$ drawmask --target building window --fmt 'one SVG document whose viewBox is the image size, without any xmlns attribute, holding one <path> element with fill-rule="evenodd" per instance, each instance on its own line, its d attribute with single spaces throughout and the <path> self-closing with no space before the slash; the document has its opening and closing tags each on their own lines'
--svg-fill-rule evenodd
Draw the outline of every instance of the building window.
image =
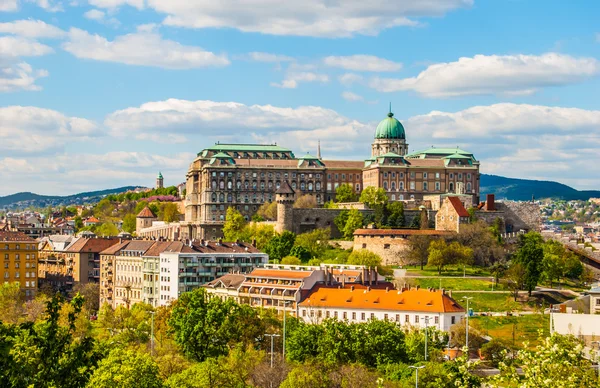
<svg viewBox="0 0 600 388">
<path fill-rule="evenodd" d="M 410 322 L 408 313 L 406 316 L 405 314 L 405 323 L 409 323 Z"/>
<path fill-rule="evenodd" d="M 466 190 L 467 192 L 471 192 L 471 182 L 467 182 Z"/>
<path fill-rule="evenodd" d="M 384 190 L 386 190 L 387 192 L 388 188 L 388 184 L 386 180 L 385 182 L 384 180 L 383 185 Z"/>
<path fill-rule="evenodd" d="M 347 312 L 343 312 L 343 319 L 346 320 L 347 318 Z"/>
<path fill-rule="evenodd" d="M 375 317 L 374 313 L 371 313 L 370 315 L 370 319 L 373 320 L 375 319 Z"/>
<path fill-rule="evenodd" d="M 423 178 L 426 179 L 428 178 L 427 172 L 424 172 L 423 174 Z"/>
<path fill-rule="evenodd" d="M 439 316 L 435 316 L 434 318 L 434 322 L 435 324 L 439 324 Z"/>
<path fill-rule="evenodd" d="M 454 178 L 454 174 L 452 173 L 450 173 L 449 176 L 450 179 L 453 179 Z"/>
<path fill-rule="evenodd" d="M 394 191 L 396 190 L 396 182 L 391 182 L 391 190 Z"/>
<path fill-rule="evenodd" d="M 415 315 L 415 323 L 419 323 L 419 316 L 417 315 Z"/>
<path fill-rule="evenodd" d="M 352 320 L 356 320 L 356 312 L 352 312 Z"/>
<path fill-rule="evenodd" d="M 440 173 L 438 172 L 435 173 L 435 178 L 438 179 L 440 178 Z"/>
<path fill-rule="evenodd" d="M 390 249 L 390 244 L 384 244 L 384 249 Z"/>
<path fill-rule="evenodd" d="M 400 314 L 396 314 L 395 319 L 396 322 L 399 322 L 400 320 Z"/>
<path fill-rule="evenodd" d="M 449 184 L 449 191 L 452 192 L 454 191 L 454 184 L 455 183 L 451 182 Z"/>
<path fill-rule="evenodd" d="M 452 325 L 455 324 L 455 316 L 452 316 L 451 319 L 451 323 Z"/>
<path fill-rule="evenodd" d="M 415 182 L 413 181 L 411 181 L 409 186 L 410 188 L 410 190 L 414 190 L 415 188 Z"/>
<path fill-rule="evenodd" d="M 427 182 L 423 182 L 423 190 L 426 191 L 428 190 L 428 184 Z"/>
<path fill-rule="evenodd" d="M 462 180 L 462 173 L 459 173 L 458 176 L 458 180 Z"/>
<path fill-rule="evenodd" d="M 435 182 L 435 189 L 436 191 L 440 191 L 440 182 Z"/>
<path fill-rule="evenodd" d="M 365 313 L 363 313 L 365 312 L 361 313 L 361 320 L 363 320 L 364 322 L 365 318 Z"/>
<path fill-rule="evenodd" d="M 402 191 L 404 190 L 404 182 L 402 181 L 400 182 L 399 183 L 399 190 Z"/>
<path fill-rule="evenodd" d="M 338 317 L 338 312 L 336 311 L 334 311 L 334 318 L 337 319 Z"/>
</svg>

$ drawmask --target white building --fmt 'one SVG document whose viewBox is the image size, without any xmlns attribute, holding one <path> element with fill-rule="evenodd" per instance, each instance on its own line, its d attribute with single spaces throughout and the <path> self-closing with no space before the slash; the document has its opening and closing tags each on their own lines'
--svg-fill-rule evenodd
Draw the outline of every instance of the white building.
<svg viewBox="0 0 600 388">
<path fill-rule="evenodd" d="M 448 331 L 452 325 L 459 322 L 464 315 L 465 309 L 442 290 L 426 289 L 374 289 L 363 286 L 351 286 L 344 288 L 315 287 L 307 298 L 299 304 L 299 317 L 309 323 L 318 323 L 327 318 L 332 318 L 346 321 L 352 323 L 366 322 L 373 319 L 391 321 L 402 325 L 418 327 L 432 326 L 444 331 Z"/>
<path fill-rule="evenodd" d="M 256 267 L 261 267 L 268 263 L 268 256 L 249 243 L 237 242 L 214 242 L 202 241 L 198 244 L 189 244 L 188 249 L 175 252 L 167 250 L 160 253 L 159 260 L 159 272 L 158 305 L 166 305 L 176 299 L 184 292 L 188 292 L 223 275 L 234 273 L 244 274 L 249 273 Z"/>
</svg>

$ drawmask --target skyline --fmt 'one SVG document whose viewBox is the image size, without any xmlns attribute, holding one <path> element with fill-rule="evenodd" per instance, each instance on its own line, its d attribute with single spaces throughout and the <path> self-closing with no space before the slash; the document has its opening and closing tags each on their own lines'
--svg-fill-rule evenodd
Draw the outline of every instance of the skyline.
<svg viewBox="0 0 600 388">
<path fill-rule="evenodd" d="M 387 115 L 389 102 L 405 129 L 410 152 L 436 145 L 470 150 L 481 163 L 481 172 L 517 178 L 553 180 L 581 189 L 600 189 L 593 161 L 600 156 L 600 103 L 596 97 L 600 86 L 600 27 L 594 24 L 600 5 L 589 0 L 576 6 L 535 1 L 488 2 L 463 0 L 432 0 L 424 3 L 380 1 L 372 2 L 345 1 L 343 5 L 320 0 L 285 5 L 269 0 L 218 2 L 196 1 L 192 7 L 186 1 L 98 0 L 65 2 L 0 0 L 0 180 L 0 196 L 22 191 L 59 195 L 129 185 L 151 185 L 162 170 L 166 185 L 181 183 L 196 153 L 215 142 L 276 143 L 293 150 L 296 154 L 315 153 L 319 139 L 324 159 L 364 159 L 370 156 L 370 145 L 377 123 Z"/>
</svg>

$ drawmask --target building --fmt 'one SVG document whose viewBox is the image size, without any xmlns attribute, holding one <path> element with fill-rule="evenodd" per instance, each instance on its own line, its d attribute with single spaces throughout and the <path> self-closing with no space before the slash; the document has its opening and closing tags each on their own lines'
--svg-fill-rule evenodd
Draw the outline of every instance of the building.
<svg viewBox="0 0 600 388">
<path fill-rule="evenodd" d="M 65 291 L 71 291 L 73 284 L 100 283 L 100 253 L 110 247 L 119 243 L 120 239 L 110 238 L 82 238 L 77 239 L 64 250 L 64 255 L 65 259 L 58 259 L 58 272 L 66 275 Z"/>
<path fill-rule="evenodd" d="M 153 241 L 133 240 L 125 244 L 122 248 L 115 252 L 114 259 L 114 265 L 115 273 L 114 282 L 113 307 L 115 308 L 121 304 L 129 308 L 132 305 L 143 301 L 142 291 L 143 285 L 143 261 L 142 256 L 156 243 Z"/>
<path fill-rule="evenodd" d="M 433 148 L 409 154 L 404 126 L 390 113 L 377 127 L 371 149 L 371 156 L 365 161 L 345 161 L 327 160 L 307 154 L 298 157 L 289 149 L 276 145 L 236 144 L 216 144 L 201 151 L 191 164 L 186 177 L 185 220 L 182 224 L 181 237 L 195 239 L 215 239 L 221 236 L 227 208 L 233 205 L 249 221 L 262 203 L 274 201 L 276 192 L 286 183 L 299 196 L 307 194 L 314 196 L 318 205 L 335 198 L 335 190 L 340 184 L 349 183 L 358 194 L 366 187 L 371 186 L 384 189 L 391 201 L 403 201 L 422 202 L 425 196 L 432 194 L 458 193 L 470 196 L 473 203 L 479 203 L 479 163 L 471 153 L 460 149 Z"/>
<path fill-rule="evenodd" d="M 166 305 L 177 299 L 182 293 L 191 291 L 206 283 L 224 275 L 232 273 L 249 273 L 255 268 L 264 266 L 268 261 L 268 255 L 261 252 L 251 244 L 240 242 L 212 242 L 202 240 L 199 244 L 191 243 L 184 245 L 179 249 L 166 249 L 160 253 L 160 257 L 158 301 L 158 305 Z"/>
<path fill-rule="evenodd" d="M 250 273 L 245 275 L 243 281 L 239 278 L 233 278 L 229 275 L 217 279 L 204 285 L 209 295 L 223 299 L 231 298 L 240 303 L 247 304 L 254 307 L 271 308 L 297 316 L 299 303 L 306 298 L 312 289 L 318 285 L 323 285 L 331 287 L 344 287 L 351 284 L 360 285 L 369 285 L 375 287 L 384 287 L 390 283 L 384 283 L 384 278 L 374 269 L 363 266 L 324 264 L 318 266 L 309 266 L 279 265 L 269 264 L 261 268 L 255 269 Z"/>
<path fill-rule="evenodd" d="M 357 287 L 351 286 L 342 288 L 316 287 L 311 291 L 310 295 L 299 304 L 299 317 L 309 323 L 318 323 L 325 319 L 330 318 L 346 321 L 352 323 L 364 322 L 375 319 L 392 321 L 402 325 L 423 328 L 427 326 L 436 328 L 447 332 L 452 325 L 459 322 L 466 311 L 443 290 L 425 289 L 414 288 L 397 290 L 391 289 L 374 289 L 370 287 Z"/>
<path fill-rule="evenodd" d="M 160 171 L 157 177 L 156 184 L 156 189 L 159 189 L 164 188 L 164 179 L 161 172 Z"/>
<path fill-rule="evenodd" d="M 18 282 L 24 293 L 25 299 L 30 300 L 35 297 L 37 290 L 37 261 L 38 245 L 36 241 L 21 232 L 0 231 L 0 251 L 2 255 L 3 271 L 3 282 L 8 283 Z"/>
<path fill-rule="evenodd" d="M 67 248 L 71 246 L 78 238 L 71 235 L 50 235 L 41 239 L 38 245 L 38 278 L 40 286 L 49 285 L 55 290 L 65 292 L 73 286 L 73 280 L 72 271 L 71 267 L 66 265 L 67 259 Z"/>
<path fill-rule="evenodd" d="M 142 257 L 142 273 L 143 277 L 142 292 L 142 301 L 155 307 L 159 305 L 160 295 L 159 289 L 160 285 L 160 254 L 164 252 L 180 252 L 187 251 L 189 247 L 178 241 L 157 241 L 146 252 Z"/>
<path fill-rule="evenodd" d="M 470 215 L 463 205 L 459 198 L 455 196 L 445 197 L 440 208 L 436 214 L 435 229 L 439 231 L 450 231 L 459 233 L 461 224 L 466 224 L 470 222 Z"/>
<path fill-rule="evenodd" d="M 415 229 L 358 229 L 354 232 L 353 247 L 353 251 L 364 249 L 379 255 L 382 259 L 384 265 L 403 265 L 410 264 L 407 259 L 407 254 L 410 247 L 409 239 L 413 236 L 427 236 L 433 238 L 437 238 L 453 234 L 454 232 L 427 229 L 423 230 Z"/>
<path fill-rule="evenodd" d="M 130 241 L 123 241 L 120 243 L 112 246 L 100 252 L 100 270 L 99 293 L 100 307 L 106 303 L 113 305 L 114 298 L 115 276 L 115 257 L 121 249 L 125 247 Z"/>
<path fill-rule="evenodd" d="M 149 207 L 144 207 L 136 217 L 136 232 L 140 232 L 142 229 L 147 228 L 152 226 L 153 222 L 158 220 L 157 216 L 155 215 Z"/>
</svg>

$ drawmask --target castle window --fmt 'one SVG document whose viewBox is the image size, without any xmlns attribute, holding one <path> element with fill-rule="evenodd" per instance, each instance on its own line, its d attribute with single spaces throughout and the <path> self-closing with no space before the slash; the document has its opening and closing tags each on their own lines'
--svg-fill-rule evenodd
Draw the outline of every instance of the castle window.
<svg viewBox="0 0 600 388">
<path fill-rule="evenodd" d="M 440 173 L 438 172 L 435 173 L 435 178 L 438 179 L 440 178 Z"/>
<path fill-rule="evenodd" d="M 462 180 L 462 173 L 459 173 L 458 176 L 458 180 Z"/>
<path fill-rule="evenodd" d="M 427 182 L 423 182 L 423 190 L 426 191 L 428 190 L 428 184 Z"/>
<path fill-rule="evenodd" d="M 400 182 L 399 183 L 399 190 L 402 190 L 400 191 L 404 190 L 404 182 L 402 181 Z"/>
<path fill-rule="evenodd" d="M 387 178 L 388 177 L 388 173 L 386 172 L 384 172 L 383 175 L 384 178 Z"/>
<path fill-rule="evenodd" d="M 391 190 L 394 191 L 396 190 L 396 182 L 391 182 Z"/>
<path fill-rule="evenodd" d="M 228 181 L 227 183 L 227 187 L 230 191 L 231 190 L 233 185 L 231 181 Z"/>
<path fill-rule="evenodd" d="M 414 190 L 415 188 L 415 183 L 414 181 L 410 181 L 409 185 L 410 189 L 410 190 Z"/>
<path fill-rule="evenodd" d="M 467 186 L 466 190 L 467 192 L 471 192 L 471 182 L 467 182 Z"/>
<path fill-rule="evenodd" d="M 471 174 L 469 174 L 471 173 L 467 174 L 467 180 L 471 180 L 472 178 Z"/>
<path fill-rule="evenodd" d="M 449 184 L 449 191 L 452 192 L 454 191 L 454 184 L 455 183 L 451 182 Z"/>
<path fill-rule="evenodd" d="M 346 175 L 344 174 L 342 174 L 342 180 L 346 180 Z"/>
<path fill-rule="evenodd" d="M 440 190 L 440 182 L 435 182 L 435 190 L 438 191 Z"/>
<path fill-rule="evenodd" d="M 305 182 L 301 182 L 300 187 L 300 188 L 303 192 L 305 189 Z"/>
<path fill-rule="evenodd" d="M 271 189 L 272 189 L 273 185 L 273 183 L 274 182 L 270 181 L 268 183 L 268 188 Z"/>
<path fill-rule="evenodd" d="M 415 177 L 415 172 L 410 172 L 410 177 L 413 178 Z"/>
<path fill-rule="evenodd" d="M 213 193 L 211 197 L 212 202 L 216 202 L 217 200 L 217 194 L 215 193 Z"/>
<path fill-rule="evenodd" d="M 396 200 L 396 195 L 394 194 L 391 195 L 391 200 L 394 201 Z"/>
<path fill-rule="evenodd" d="M 311 191 L 313 190 L 313 184 L 314 183 L 310 182 L 308 184 L 308 190 Z"/>
<path fill-rule="evenodd" d="M 217 182 L 214 180 L 213 179 L 211 186 L 213 190 L 216 190 L 217 188 Z"/>
<path fill-rule="evenodd" d="M 454 174 L 452 173 L 450 173 L 449 176 L 450 179 L 453 179 L 454 178 Z"/>
<path fill-rule="evenodd" d="M 337 174 L 335 174 L 335 180 L 338 180 L 339 179 L 339 175 Z"/>
<path fill-rule="evenodd" d="M 238 180 L 236 183 L 236 186 L 238 190 L 241 189 L 242 185 L 241 181 Z"/>
<path fill-rule="evenodd" d="M 356 191 L 359 192 L 360 190 L 360 185 L 358 182 L 356 185 Z"/>
<path fill-rule="evenodd" d="M 255 190 L 257 189 L 257 181 L 252 181 L 252 189 Z"/>
<path fill-rule="evenodd" d="M 423 174 L 423 178 L 426 179 L 428 178 L 428 176 L 427 172 L 424 172 Z"/>
<path fill-rule="evenodd" d="M 232 202 L 233 200 L 233 198 L 231 194 L 228 194 L 227 197 L 227 202 Z"/>
<path fill-rule="evenodd" d="M 320 182 L 316 182 L 315 187 L 316 185 L 316 190 L 319 191 L 321 190 L 321 184 Z"/>
<path fill-rule="evenodd" d="M 291 185 L 294 190 L 296 189 L 297 185 L 297 183 L 296 182 L 292 182 Z"/>
<path fill-rule="evenodd" d="M 248 181 L 244 181 L 244 188 L 247 190 L 249 187 L 249 183 Z"/>
<path fill-rule="evenodd" d="M 395 172 L 392 172 L 391 175 L 392 178 L 395 178 L 396 176 Z"/>
</svg>

